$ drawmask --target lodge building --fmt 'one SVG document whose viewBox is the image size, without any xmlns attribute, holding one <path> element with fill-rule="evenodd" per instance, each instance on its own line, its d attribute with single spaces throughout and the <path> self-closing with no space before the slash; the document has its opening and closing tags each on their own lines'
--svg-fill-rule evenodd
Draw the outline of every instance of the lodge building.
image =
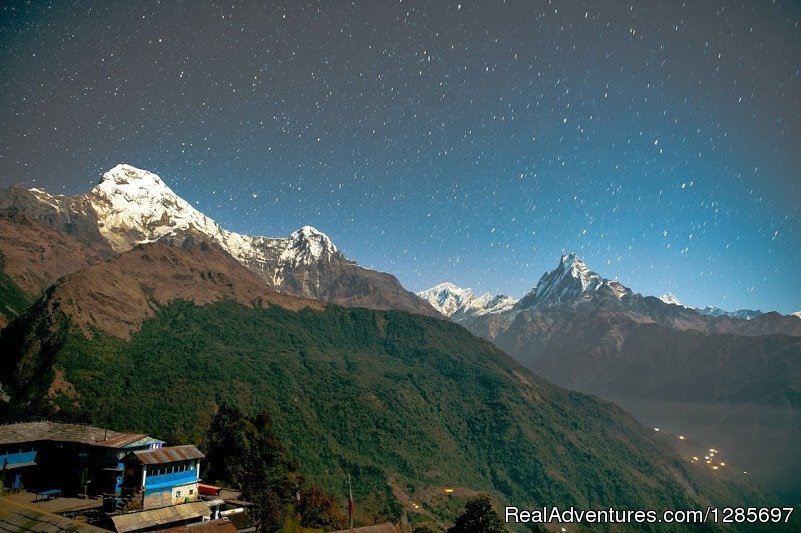
<svg viewBox="0 0 801 533">
<path fill-rule="evenodd" d="M 125 471 L 122 487 L 122 498 L 137 498 L 140 506 L 144 510 L 197 501 L 199 497 L 200 459 L 205 457 L 195 446 L 189 445 L 156 448 L 154 449 L 133 451 L 124 458 Z"/>
<path fill-rule="evenodd" d="M 63 522 L 62 530 L 102 531 L 96 527 L 71 522 L 65 518 L 39 511 L 10 499 L 21 495 L 5 493 L 28 493 L 51 504 L 69 496 L 85 500 L 100 497 L 96 509 L 107 518 L 99 518 L 100 527 L 111 527 L 119 533 L 142 533 L 170 528 L 186 528 L 198 531 L 232 532 L 238 530 L 226 516 L 242 516 L 244 503 L 229 496 L 229 502 L 220 498 L 221 488 L 200 484 L 201 461 L 205 456 L 193 445 L 164 446 L 165 442 L 143 434 L 117 432 L 91 426 L 50 422 L 29 422 L 0 425 L 0 512 L 6 507 L 6 514 L 0 513 L 0 531 L 4 522 L 26 524 L 37 531 L 51 531 L 54 526 Z"/>
<path fill-rule="evenodd" d="M 160 449 L 165 442 L 142 434 L 122 433 L 90 426 L 49 422 L 31 422 L 4 425 L 0 425 L 0 483 L 2 487 L 35 491 L 56 490 L 74 494 L 115 496 L 119 494 L 123 480 L 123 460 L 130 452 Z"/>
</svg>

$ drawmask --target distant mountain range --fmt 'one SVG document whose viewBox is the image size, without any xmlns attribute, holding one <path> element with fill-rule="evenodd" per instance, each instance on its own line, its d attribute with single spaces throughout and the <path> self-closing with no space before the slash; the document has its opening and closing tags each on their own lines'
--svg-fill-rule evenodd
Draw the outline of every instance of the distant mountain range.
<svg viewBox="0 0 801 533">
<path fill-rule="evenodd" d="M 461 492 L 490 491 L 499 499 L 529 506 L 559 503 L 584 507 L 677 508 L 717 505 L 768 504 L 743 473 L 733 470 L 718 475 L 681 457 L 667 438 L 643 427 L 614 404 L 554 386 L 526 369 L 496 347 L 432 311 L 432 317 L 406 311 L 351 308 L 277 292 L 274 282 L 234 257 L 215 239 L 172 232 L 121 251 L 118 237 L 90 240 L 89 230 L 108 231 L 106 223 L 86 224 L 87 217 L 57 208 L 47 222 L 15 212 L 5 217 L 0 247 L 4 254 L 0 304 L 9 310 L 7 297 L 22 294 L 0 335 L 1 418 L 57 417 L 197 442 L 220 402 L 270 412 L 280 435 L 309 476 L 335 495 L 344 496 L 349 473 L 360 501 L 377 498 L 393 509 L 402 509 L 414 520 L 422 512 L 451 516 L 453 501 L 442 497 L 444 486 Z M 297 279 L 292 269 L 337 253 L 306 229 L 296 238 L 320 243 L 320 248 L 280 245 L 295 254 L 282 276 Z M 464 291 L 453 298 L 471 299 Z M 86 263 L 74 262 L 84 253 Z"/>
<path fill-rule="evenodd" d="M 562 255 L 556 268 L 544 274 L 533 289 L 513 305 L 509 299 L 503 309 L 481 308 L 481 314 L 467 312 L 465 299 L 451 301 L 447 295 L 465 293 L 455 285 L 443 284 L 418 294 L 440 311 L 473 332 L 490 340 L 533 371 L 562 386 L 613 400 L 637 415 L 648 425 L 673 427 L 677 432 L 691 433 L 730 451 L 741 463 L 755 466 L 748 471 L 790 497 L 801 497 L 801 483 L 793 473 L 801 471 L 801 459 L 796 452 L 801 442 L 801 321 L 798 316 L 746 311 L 728 313 L 710 308 L 694 309 L 684 307 L 673 295 L 644 296 L 591 270 L 576 254 Z M 492 301 L 487 294 L 482 301 Z"/>
<path fill-rule="evenodd" d="M 715 306 L 708 306 L 701 308 L 697 307 L 693 309 L 704 315 L 714 317 L 721 316 L 725 316 L 733 318 L 738 318 L 748 320 L 764 314 L 761 310 L 740 309 L 733 311 L 727 311 Z M 676 305 L 685 307 L 677 297 L 671 293 L 666 293 L 659 297 L 659 299 L 668 304 Z"/>
<path fill-rule="evenodd" d="M 176 244 L 206 241 L 215 243 L 239 262 L 263 278 L 267 285 L 282 293 L 333 302 L 348 306 L 359 306 L 377 309 L 398 309 L 433 316 L 440 316 L 435 310 L 403 288 L 394 276 L 364 268 L 344 256 L 327 236 L 314 228 L 306 226 L 283 238 L 242 235 L 225 229 L 176 194 L 155 174 L 124 164 L 115 167 L 103 175 L 99 184 L 85 194 L 74 196 L 53 195 L 43 190 L 16 187 L 0 192 L 0 217 L 18 220 L 25 219 L 39 221 L 75 239 L 63 247 L 60 257 L 64 257 L 70 247 L 77 251 L 68 262 L 77 265 L 90 261 L 79 247 L 95 250 L 89 256 L 99 258 L 126 251 L 139 244 L 158 241 Z M 53 274 L 64 274 L 70 270 L 65 266 Z M 42 274 L 51 283 L 56 279 Z"/>
<path fill-rule="evenodd" d="M 428 302 L 442 314 L 458 322 L 471 316 L 503 313 L 514 309 L 519 309 L 548 306 L 585 297 L 593 291 L 612 292 L 621 296 L 632 291 L 618 282 L 603 278 L 589 269 L 576 254 L 564 254 L 560 260 L 559 266 L 542 277 L 533 290 L 528 293 L 519 301 L 513 297 L 503 294 L 495 296 L 488 292 L 478 297 L 469 289 L 464 289 L 450 282 L 444 282 L 425 290 L 418 292 L 418 296 Z M 760 310 L 742 309 L 732 311 L 728 311 L 715 306 L 689 308 L 703 315 L 713 317 L 728 317 L 750 320 L 766 313 Z M 663 303 L 686 307 L 673 293 L 666 293 L 658 297 Z M 579 284 L 564 281 L 568 277 L 579 280 Z M 801 318 L 801 311 L 791 314 Z"/>
</svg>

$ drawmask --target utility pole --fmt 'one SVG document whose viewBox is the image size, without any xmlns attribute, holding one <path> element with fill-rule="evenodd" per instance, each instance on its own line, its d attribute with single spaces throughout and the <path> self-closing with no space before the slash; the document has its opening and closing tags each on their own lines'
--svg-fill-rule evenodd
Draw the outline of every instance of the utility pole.
<svg viewBox="0 0 801 533">
<path fill-rule="evenodd" d="M 349 493 L 348 511 L 349 515 L 349 528 L 353 530 L 353 523 L 354 519 L 353 514 L 354 509 L 353 502 L 352 490 L 351 481 L 351 477 L 348 473 Z"/>
</svg>

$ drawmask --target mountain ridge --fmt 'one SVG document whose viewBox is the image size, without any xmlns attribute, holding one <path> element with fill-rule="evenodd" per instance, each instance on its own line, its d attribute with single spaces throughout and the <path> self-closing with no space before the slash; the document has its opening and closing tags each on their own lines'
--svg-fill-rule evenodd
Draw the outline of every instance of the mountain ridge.
<svg viewBox="0 0 801 533">
<path fill-rule="evenodd" d="M 100 183 L 84 194 L 74 196 L 52 195 L 40 189 L 24 189 L 16 186 L 0 193 L 0 215 L 9 218 L 22 216 L 43 222 L 69 235 L 117 253 L 128 250 L 137 245 L 157 241 L 180 245 L 184 242 L 212 241 L 241 263 L 263 278 L 267 285 L 279 292 L 304 298 L 324 300 L 348 306 L 363 306 L 378 309 L 400 309 L 436 317 L 442 317 L 436 310 L 403 288 L 395 276 L 362 267 L 342 254 L 326 234 L 310 226 L 301 227 L 285 238 L 243 235 L 227 230 L 174 193 L 158 175 L 121 163 L 102 175 Z"/>
<path fill-rule="evenodd" d="M 515 303 L 510 307 L 483 308 L 483 313 L 469 313 L 470 304 L 478 300 L 470 289 L 463 289 L 452 282 L 444 282 L 416 294 L 429 302 L 443 314 L 459 322 L 469 320 L 475 324 L 475 317 L 490 313 L 510 317 L 515 313 L 525 309 L 543 309 L 551 306 L 574 305 L 582 301 L 607 297 L 620 302 L 643 320 L 653 320 L 676 328 L 710 332 L 755 335 L 775 333 L 787 333 L 793 335 L 801 335 L 801 328 L 795 321 L 786 319 L 795 316 L 756 310 L 725 311 L 717 307 L 693 308 L 683 305 L 675 295 L 668 293 L 658 297 L 643 295 L 632 290 L 616 280 L 607 279 L 589 268 L 576 253 L 561 254 L 557 268 L 545 272 L 535 286 L 519 300 L 503 295 L 493 296 L 489 293 L 482 294 L 483 301 L 490 301 L 494 298 L 503 298 Z M 462 301 L 455 303 L 448 300 L 450 295 L 457 295 Z M 740 321 L 750 321 L 757 319 L 753 324 L 743 326 Z M 443 306 L 450 305 L 450 311 L 436 302 L 443 298 Z M 662 303 L 672 307 L 661 307 Z"/>
<path fill-rule="evenodd" d="M 508 355 L 451 322 L 401 311 L 358 310 L 306 301 L 270 292 L 259 278 L 215 245 L 193 244 L 182 247 L 148 242 L 105 262 L 62 278 L 22 317 L 15 319 L 0 338 L 0 379 L 11 400 L 5 407 L 68 418 L 75 417 L 113 427 L 194 438 L 219 401 L 234 402 L 246 409 L 268 409 L 291 450 L 325 487 L 341 495 L 348 472 L 355 472 L 363 494 L 386 494 L 388 483 L 412 491 L 455 485 L 490 491 L 507 500 L 545 504 L 558 501 L 586 507 L 607 505 L 683 507 L 763 501 L 742 475 L 720 478 L 682 459 L 668 444 L 614 405 L 552 385 L 515 363 Z M 127 301 L 132 308 L 118 309 L 124 317 L 139 316 L 140 322 L 119 328 L 120 317 L 99 318 Z M 260 305 L 258 297 L 287 299 L 295 305 Z M 120 293 L 117 298 L 95 287 L 100 279 Z M 199 286 L 202 297 L 188 299 Z"/>
</svg>

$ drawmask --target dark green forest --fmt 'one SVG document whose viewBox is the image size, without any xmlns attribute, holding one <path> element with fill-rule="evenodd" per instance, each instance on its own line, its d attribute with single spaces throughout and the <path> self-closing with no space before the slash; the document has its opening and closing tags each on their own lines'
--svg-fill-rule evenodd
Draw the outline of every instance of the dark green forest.
<svg viewBox="0 0 801 533">
<path fill-rule="evenodd" d="M 393 490 L 410 495 L 427 487 L 466 487 L 518 505 L 556 504 L 586 508 L 611 505 L 633 508 L 695 508 L 698 503 L 687 492 L 702 494 L 720 504 L 760 500 L 751 491 L 697 471 L 615 405 L 553 386 L 515 364 L 507 355 L 454 323 L 401 312 L 384 312 L 328 306 L 325 311 L 289 311 L 278 307 L 252 308 L 228 301 L 201 307 L 182 301 L 160 308 L 128 342 L 97 332 L 88 340 L 61 316 L 61 329 L 50 327 L 51 337 L 23 360 L 5 359 L 3 380 L 19 408 L 9 418 L 39 416 L 84 421 L 119 430 L 141 431 L 177 442 L 201 443 L 220 405 L 234 405 L 247 413 L 270 412 L 276 434 L 300 465 L 300 471 L 337 498 L 347 494 L 347 475 L 352 474 L 357 500 L 378 494 L 393 503 Z M 22 331 L 11 327 L 0 343 L 7 354 L 20 350 Z M 71 386 L 47 394 L 57 371 Z M 399 508 L 394 502 L 390 514 L 397 515 Z"/>
</svg>

